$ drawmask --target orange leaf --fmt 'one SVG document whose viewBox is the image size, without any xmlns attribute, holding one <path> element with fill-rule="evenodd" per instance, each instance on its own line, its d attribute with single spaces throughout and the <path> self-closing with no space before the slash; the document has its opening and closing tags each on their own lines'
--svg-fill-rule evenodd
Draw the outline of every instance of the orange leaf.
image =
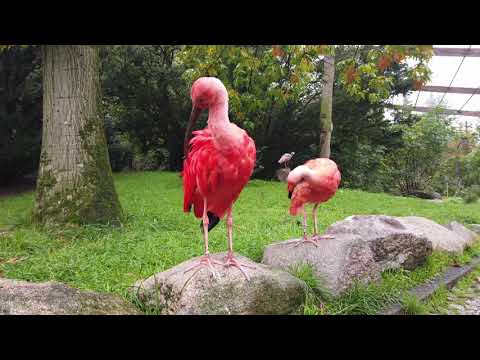
<svg viewBox="0 0 480 360">
<path fill-rule="evenodd" d="M 358 78 L 358 74 L 356 70 L 352 64 L 346 71 L 346 75 L 345 73 L 347 85 L 351 83 Z"/>
<path fill-rule="evenodd" d="M 383 71 L 391 65 L 392 60 L 390 56 L 388 55 L 383 55 L 379 58 L 377 66 L 382 71 Z"/>
<path fill-rule="evenodd" d="M 405 56 L 403 54 L 398 52 L 394 52 L 393 55 L 393 59 L 395 63 L 400 63 L 404 60 Z"/>
<path fill-rule="evenodd" d="M 420 90 L 424 85 L 424 81 L 415 79 L 413 81 L 413 88 L 416 90 Z"/>
<path fill-rule="evenodd" d="M 273 45 L 273 49 L 272 52 L 273 56 L 279 57 L 283 57 L 285 53 L 284 52 L 280 47 L 281 46 L 276 45 L 274 47 Z"/>
</svg>

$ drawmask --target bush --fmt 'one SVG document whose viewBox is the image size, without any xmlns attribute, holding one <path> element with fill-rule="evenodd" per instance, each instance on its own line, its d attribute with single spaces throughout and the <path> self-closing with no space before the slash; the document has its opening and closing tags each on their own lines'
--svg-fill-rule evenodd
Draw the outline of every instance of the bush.
<svg viewBox="0 0 480 360">
<path fill-rule="evenodd" d="M 440 110 L 438 110 L 428 113 L 412 126 L 402 125 L 397 125 L 402 132 L 403 146 L 390 154 L 387 160 L 387 164 L 393 181 L 400 192 L 405 195 L 411 194 L 420 190 L 429 190 L 432 184 L 433 179 L 444 159 L 447 152 L 447 145 L 452 136 L 452 128 L 450 127 L 448 119 L 441 115 Z"/>
<path fill-rule="evenodd" d="M 480 185 L 472 185 L 471 187 L 467 188 L 463 191 L 462 190 L 461 196 L 465 203 L 468 203 L 466 204 L 477 202 L 480 197 Z"/>
</svg>

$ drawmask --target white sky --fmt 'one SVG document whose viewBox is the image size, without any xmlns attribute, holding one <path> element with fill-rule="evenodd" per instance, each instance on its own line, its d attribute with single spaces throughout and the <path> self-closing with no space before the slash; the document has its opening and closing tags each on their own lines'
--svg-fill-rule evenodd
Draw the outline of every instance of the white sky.
<svg viewBox="0 0 480 360">
<path fill-rule="evenodd" d="M 459 57 L 433 56 L 428 65 L 432 72 L 431 79 L 426 85 L 449 86 L 450 83 L 462 60 L 462 56 Z M 480 57 L 465 57 L 462 65 L 451 85 L 457 87 L 466 87 L 475 88 L 480 87 Z M 449 109 L 459 110 L 472 94 L 460 94 L 446 93 L 443 102 L 443 106 Z M 417 104 L 417 106 L 431 106 L 439 103 L 444 93 L 420 92 Z M 480 111 L 480 89 L 461 110 Z M 480 124 L 480 118 L 468 116 L 458 116 L 454 116 L 456 124 L 464 125 L 465 121 L 473 128 Z M 409 105 L 414 105 L 418 95 L 417 90 L 407 96 L 407 101 Z M 402 105 L 405 98 L 401 95 L 394 98 L 392 102 L 395 104 Z M 434 47 L 445 47 L 468 48 L 470 45 L 434 45 Z M 480 45 L 472 45 L 471 48 L 480 48 Z"/>
</svg>

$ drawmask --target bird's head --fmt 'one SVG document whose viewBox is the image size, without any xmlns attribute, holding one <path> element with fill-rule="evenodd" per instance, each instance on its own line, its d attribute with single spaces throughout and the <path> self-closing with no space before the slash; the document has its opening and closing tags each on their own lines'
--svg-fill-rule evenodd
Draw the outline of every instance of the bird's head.
<svg viewBox="0 0 480 360">
<path fill-rule="evenodd" d="M 202 110 L 207 109 L 216 104 L 228 102 L 228 93 L 223 83 L 218 79 L 214 77 L 201 77 L 194 82 L 191 89 L 192 110 L 189 122 L 186 130 L 184 148 L 184 154 L 186 158 L 188 148 L 188 144 L 192 130 Z"/>
<path fill-rule="evenodd" d="M 291 156 L 295 155 L 295 152 L 291 152 L 290 154 Z"/>
<path fill-rule="evenodd" d="M 218 103 L 228 102 L 228 93 L 223 83 L 218 79 L 214 77 L 201 77 L 194 82 L 191 89 L 191 95 L 192 103 L 193 107 L 201 110 L 206 109 L 215 104 Z"/>
</svg>

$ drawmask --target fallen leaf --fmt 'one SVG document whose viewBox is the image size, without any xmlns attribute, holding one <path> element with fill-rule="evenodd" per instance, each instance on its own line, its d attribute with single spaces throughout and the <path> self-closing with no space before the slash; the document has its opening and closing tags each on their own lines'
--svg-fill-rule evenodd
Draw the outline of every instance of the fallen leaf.
<svg viewBox="0 0 480 360">
<path fill-rule="evenodd" d="M 6 260 L 0 260 L 0 263 L 7 264 L 14 264 L 21 261 L 25 260 L 25 257 L 13 257 L 13 258 Z"/>
</svg>

